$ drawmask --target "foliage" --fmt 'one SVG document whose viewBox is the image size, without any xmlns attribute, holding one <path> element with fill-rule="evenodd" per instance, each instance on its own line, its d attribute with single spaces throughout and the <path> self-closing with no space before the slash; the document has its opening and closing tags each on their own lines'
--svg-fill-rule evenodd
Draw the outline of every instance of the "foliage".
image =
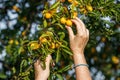
<svg viewBox="0 0 120 80">
<path fill-rule="evenodd" d="M 120 70 L 120 35 L 120 15 L 119 17 L 120 9 L 120 2 L 116 0 L 117 1 L 111 0 L 67 0 L 56 0 L 53 4 L 49 1 L 43 0 L 16 0 L 18 1 L 10 0 L 4 0 L 0 2 L 1 7 L 0 14 L 0 21 L 4 23 L 6 28 L 4 29 L 0 28 L 0 51 L 3 55 L 3 51 L 5 50 L 6 55 L 3 60 L 1 58 L 0 61 L 3 65 L 3 69 L 1 69 L 0 76 L 1 80 L 2 79 L 27 80 L 34 79 L 34 72 L 33 65 L 36 60 L 39 59 L 42 61 L 42 68 L 45 69 L 45 59 L 48 54 L 51 54 L 53 59 L 51 63 L 55 62 L 56 65 L 54 67 L 51 65 L 51 76 L 50 74 L 49 80 L 53 80 L 58 79 L 63 80 L 63 76 L 68 80 L 74 79 L 74 76 L 70 76 L 68 73 L 70 70 L 73 63 L 71 56 L 72 54 L 69 47 L 69 43 L 68 34 L 65 28 L 65 24 L 73 28 L 73 29 L 76 34 L 76 30 L 74 25 L 71 21 L 72 18 L 78 17 L 82 20 L 83 20 L 90 32 L 90 39 L 85 51 L 85 53 L 89 66 L 90 64 L 91 73 L 93 67 L 97 69 L 97 72 L 93 73 L 93 79 L 95 79 L 96 74 L 100 71 L 102 71 L 102 73 L 105 77 L 106 80 L 108 80 L 113 77 L 117 80 L 119 80 L 120 76 L 119 77 L 120 72 L 116 70 Z M 11 25 L 10 24 L 11 22 L 15 22 L 15 24 Z M 11 15 L 11 14 L 17 17 L 13 18 Z"/>
</svg>

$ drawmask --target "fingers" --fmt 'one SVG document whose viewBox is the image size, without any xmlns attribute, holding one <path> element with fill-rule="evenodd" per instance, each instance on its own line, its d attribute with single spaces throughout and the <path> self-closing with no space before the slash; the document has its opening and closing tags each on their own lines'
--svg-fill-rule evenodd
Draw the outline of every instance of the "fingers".
<svg viewBox="0 0 120 80">
<path fill-rule="evenodd" d="M 72 20 L 75 25 L 76 25 L 77 33 L 81 35 L 85 33 L 86 33 L 86 28 L 84 24 L 80 19 L 76 17 L 76 18 Z"/>
<path fill-rule="evenodd" d="M 90 30 L 86 29 L 87 33 L 87 37 L 89 40 L 89 31 Z"/>
<path fill-rule="evenodd" d="M 85 47 L 89 39 L 89 31 L 90 30 L 86 29 L 86 34 L 85 38 L 86 42 Z"/>
<path fill-rule="evenodd" d="M 81 21 L 78 17 L 74 18 L 79 22 L 82 28 L 86 28 L 82 20 Z"/>
<path fill-rule="evenodd" d="M 37 70 L 40 66 L 41 68 L 40 64 L 40 60 L 38 60 L 34 63 L 34 68 Z"/>
<path fill-rule="evenodd" d="M 76 25 L 77 33 L 80 33 L 82 30 L 83 29 L 79 26 L 81 26 L 79 22 L 75 19 L 72 19 L 72 22 Z"/>
<path fill-rule="evenodd" d="M 66 28 L 68 32 L 70 40 L 72 40 L 74 38 L 74 34 L 72 28 L 68 26 L 66 26 Z"/>
<path fill-rule="evenodd" d="M 80 19 L 76 17 L 77 18 L 72 19 L 72 21 L 76 26 L 78 36 L 79 35 L 81 35 L 88 36 L 86 35 L 90 36 L 89 35 L 88 33 L 89 33 L 87 29 L 86 31 L 86 28 L 84 24 Z M 66 26 L 66 28 L 68 31 L 70 40 L 72 40 L 74 37 L 75 36 L 73 31 L 71 27 Z"/>
<path fill-rule="evenodd" d="M 49 67 L 50 66 L 50 62 L 52 58 L 51 55 L 48 55 L 46 58 L 46 67 Z"/>
<path fill-rule="evenodd" d="M 46 58 L 45 62 L 47 69 L 50 65 L 50 62 L 52 58 L 51 55 L 48 55 Z M 40 68 L 42 68 L 40 62 L 39 58 L 34 64 L 35 69 Z"/>
</svg>

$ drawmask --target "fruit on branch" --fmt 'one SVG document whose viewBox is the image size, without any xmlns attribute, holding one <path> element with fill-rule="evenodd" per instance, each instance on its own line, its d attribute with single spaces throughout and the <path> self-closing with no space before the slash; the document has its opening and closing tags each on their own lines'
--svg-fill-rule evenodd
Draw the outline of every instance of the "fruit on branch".
<svg viewBox="0 0 120 80">
<path fill-rule="evenodd" d="M 48 19 L 50 19 L 52 17 L 51 13 L 47 12 L 45 14 L 45 18 Z"/>
<path fill-rule="evenodd" d="M 64 17 L 63 16 L 60 20 L 61 23 L 64 24 L 66 23 L 66 18 Z"/>
<path fill-rule="evenodd" d="M 72 26 L 72 22 L 69 18 L 67 21 L 66 19 L 66 25 L 68 26 Z"/>
</svg>

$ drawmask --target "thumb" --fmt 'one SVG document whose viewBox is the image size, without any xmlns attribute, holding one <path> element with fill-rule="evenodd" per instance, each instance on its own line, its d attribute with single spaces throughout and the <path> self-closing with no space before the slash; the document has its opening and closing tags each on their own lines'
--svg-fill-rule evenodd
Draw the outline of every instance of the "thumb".
<svg viewBox="0 0 120 80">
<path fill-rule="evenodd" d="M 49 67 L 51 59 L 52 59 L 51 55 L 48 55 L 46 58 L 46 67 Z"/>
<path fill-rule="evenodd" d="M 72 28 L 68 26 L 65 26 L 68 32 L 70 40 L 74 38 L 74 34 Z"/>
</svg>

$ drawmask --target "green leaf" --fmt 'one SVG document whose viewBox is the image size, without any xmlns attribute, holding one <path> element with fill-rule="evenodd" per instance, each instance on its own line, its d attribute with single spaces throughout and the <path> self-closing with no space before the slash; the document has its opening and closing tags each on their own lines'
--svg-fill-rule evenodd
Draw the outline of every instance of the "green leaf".
<svg viewBox="0 0 120 80">
<path fill-rule="evenodd" d="M 23 48 L 24 47 L 20 47 L 18 51 L 18 55 L 19 54 L 22 52 Z"/>
<path fill-rule="evenodd" d="M 51 23 L 54 24 L 56 21 L 56 19 L 53 19 Z"/>
<path fill-rule="evenodd" d="M 13 74 L 14 73 L 16 73 L 16 70 L 14 66 L 12 69 Z"/>
<path fill-rule="evenodd" d="M 63 32 L 59 32 L 58 35 L 60 36 L 60 40 L 63 40 L 65 37 L 65 33 Z"/>
<path fill-rule="evenodd" d="M 59 26 L 61 29 L 64 29 L 63 25 L 59 24 L 61 23 L 57 23 L 53 25 Z"/>
<path fill-rule="evenodd" d="M 63 68 L 59 70 L 58 69 L 58 73 L 61 73 L 66 71 L 70 69 L 71 69 L 71 64 L 67 65 L 69 66 L 66 66 Z"/>
<path fill-rule="evenodd" d="M 70 50 L 67 46 L 63 45 L 61 45 L 62 48 Z"/>
<path fill-rule="evenodd" d="M 57 74 L 55 75 L 57 76 L 59 80 L 64 80 L 62 76 L 63 75 Z"/>
<path fill-rule="evenodd" d="M 0 74 L 0 78 L 3 79 L 7 78 L 7 76 L 5 74 L 1 73 Z"/>
<path fill-rule="evenodd" d="M 12 53 L 11 47 L 13 46 L 9 45 L 7 46 L 6 47 L 6 52 L 10 54 Z"/>
<path fill-rule="evenodd" d="M 47 22 L 45 18 L 43 22 L 44 28 L 48 27 L 47 26 Z"/>
<path fill-rule="evenodd" d="M 63 51 L 68 54 L 71 55 L 72 55 L 72 53 L 68 47 L 64 45 L 61 45 Z"/>
<path fill-rule="evenodd" d="M 63 43 L 65 47 L 66 46 L 68 45 L 68 42 L 64 40 L 62 40 L 62 45 Z M 67 48 L 69 49 L 68 46 Z"/>
<path fill-rule="evenodd" d="M 20 65 L 20 72 L 22 72 L 24 66 L 25 68 L 27 65 L 27 60 L 23 59 Z"/>
<path fill-rule="evenodd" d="M 70 55 L 72 55 L 72 52 L 69 51 L 65 49 L 62 49 L 64 52 Z"/>
<path fill-rule="evenodd" d="M 56 63 L 59 62 L 61 55 L 60 54 L 60 50 L 58 48 L 56 58 Z"/>
<path fill-rule="evenodd" d="M 51 9 L 53 9 L 57 8 L 60 3 L 60 1 L 58 1 L 54 3 L 50 8 Z"/>
</svg>

